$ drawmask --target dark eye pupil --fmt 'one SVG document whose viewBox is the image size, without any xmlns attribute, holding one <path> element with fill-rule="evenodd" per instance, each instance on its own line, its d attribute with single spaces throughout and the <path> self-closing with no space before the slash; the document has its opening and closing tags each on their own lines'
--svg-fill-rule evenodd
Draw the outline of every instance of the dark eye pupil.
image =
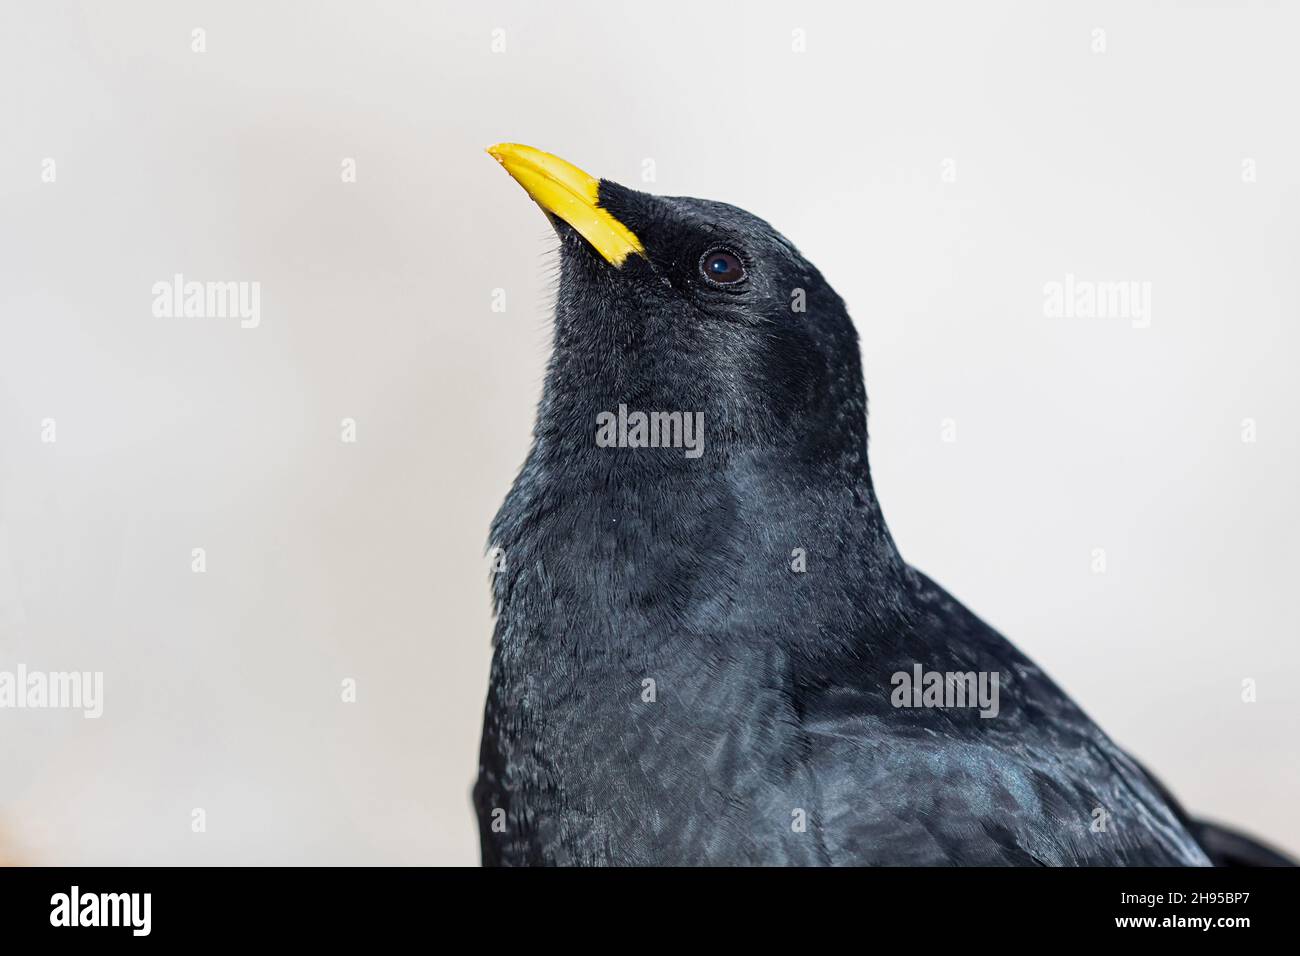
<svg viewBox="0 0 1300 956">
<path fill-rule="evenodd" d="M 730 253 L 721 251 L 716 251 L 705 256 L 703 264 L 703 270 L 712 280 L 722 283 L 735 282 L 744 277 L 744 270 L 742 264 L 736 256 Z"/>
</svg>

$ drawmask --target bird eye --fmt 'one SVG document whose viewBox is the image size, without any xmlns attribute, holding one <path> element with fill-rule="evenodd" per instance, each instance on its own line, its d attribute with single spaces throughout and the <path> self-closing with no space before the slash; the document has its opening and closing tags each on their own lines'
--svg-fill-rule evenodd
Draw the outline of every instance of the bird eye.
<svg viewBox="0 0 1300 956">
<path fill-rule="evenodd" d="M 701 274 L 711 282 L 724 285 L 733 284 L 744 278 L 745 272 L 743 265 L 738 257 L 729 251 L 719 249 L 708 252 L 701 259 L 700 268 Z"/>
</svg>

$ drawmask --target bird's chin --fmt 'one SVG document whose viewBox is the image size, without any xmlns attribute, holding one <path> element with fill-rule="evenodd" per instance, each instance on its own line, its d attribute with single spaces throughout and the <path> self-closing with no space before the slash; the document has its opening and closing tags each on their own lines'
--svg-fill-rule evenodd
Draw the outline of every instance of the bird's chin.
<svg viewBox="0 0 1300 956">
<path fill-rule="evenodd" d="M 568 260 L 591 266 L 594 271 L 610 272 L 615 268 L 610 266 L 595 248 L 571 225 L 554 214 L 547 212 L 546 216 L 560 241 L 560 252 L 562 257 Z"/>
<path fill-rule="evenodd" d="M 653 282 L 657 274 L 644 256 L 631 256 L 620 266 L 611 265 L 573 226 L 549 212 L 547 216 L 560 242 L 559 251 L 563 275 L 594 292 L 613 295 L 620 299 L 636 290 L 646 290 L 646 282 Z"/>
<path fill-rule="evenodd" d="M 575 249 L 581 249 L 588 255 L 599 258 L 594 248 L 568 223 L 551 212 L 544 212 L 545 216 L 560 240 L 562 250 Z"/>
</svg>

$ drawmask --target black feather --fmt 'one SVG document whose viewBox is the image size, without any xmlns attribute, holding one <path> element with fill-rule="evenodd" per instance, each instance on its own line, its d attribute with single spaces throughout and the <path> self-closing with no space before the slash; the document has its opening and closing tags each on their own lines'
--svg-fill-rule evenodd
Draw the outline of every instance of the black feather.
<svg viewBox="0 0 1300 956">
<path fill-rule="evenodd" d="M 600 203 L 642 239 L 647 254 L 612 268 L 564 223 L 552 352 L 531 451 L 492 528 L 491 545 L 503 549 L 503 569 L 494 574 L 495 646 L 475 793 L 485 864 L 716 864 L 1207 865 L 1195 833 L 1146 774 L 1028 659 L 936 584 L 904 563 L 885 524 L 867 466 L 866 404 L 856 333 L 840 298 L 791 244 L 758 218 L 721 203 L 643 195 L 605 181 Z M 999 673 L 1000 713 L 986 720 L 973 709 L 894 708 L 890 676 L 917 664 L 929 671 Z M 605 448 L 594 441 L 599 413 L 631 410 L 704 413 L 704 447 L 697 459 L 676 448 Z M 699 276 L 701 257 L 715 247 L 739 254 L 748 275 L 736 288 L 716 287 Z M 806 553 L 806 572 L 791 569 L 795 548 Z"/>
</svg>

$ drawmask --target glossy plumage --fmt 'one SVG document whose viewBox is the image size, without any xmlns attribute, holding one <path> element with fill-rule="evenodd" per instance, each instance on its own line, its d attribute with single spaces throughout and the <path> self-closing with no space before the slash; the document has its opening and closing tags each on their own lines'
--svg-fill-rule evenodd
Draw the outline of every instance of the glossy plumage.
<svg viewBox="0 0 1300 956">
<path fill-rule="evenodd" d="M 614 269 L 558 220 L 562 256 L 554 341 L 532 449 L 492 528 L 491 545 L 504 551 L 492 585 L 498 617 L 475 800 L 487 864 L 1127 864 L 1202 865 L 1210 862 L 1177 807 L 1069 698 L 1013 646 L 901 557 L 884 522 L 867 463 L 866 404 L 856 334 L 841 300 L 791 244 L 760 219 L 720 203 L 648 196 L 602 181 L 599 202 L 641 238 L 647 252 Z M 600 448 L 593 439 L 597 415 L 619 407 L 704 413 L 706 446 L 697 460 L 671 448 Z M 919 664 L 929 671 L 999 672 L 1000 711 L 988 720 L 973 709 L 895 708 L 890 676 Z M 699 279 L 701 256 L 718 247 L 739 255 L 747 272 L 740 288 L 719 289 Z"/>
</svg>

